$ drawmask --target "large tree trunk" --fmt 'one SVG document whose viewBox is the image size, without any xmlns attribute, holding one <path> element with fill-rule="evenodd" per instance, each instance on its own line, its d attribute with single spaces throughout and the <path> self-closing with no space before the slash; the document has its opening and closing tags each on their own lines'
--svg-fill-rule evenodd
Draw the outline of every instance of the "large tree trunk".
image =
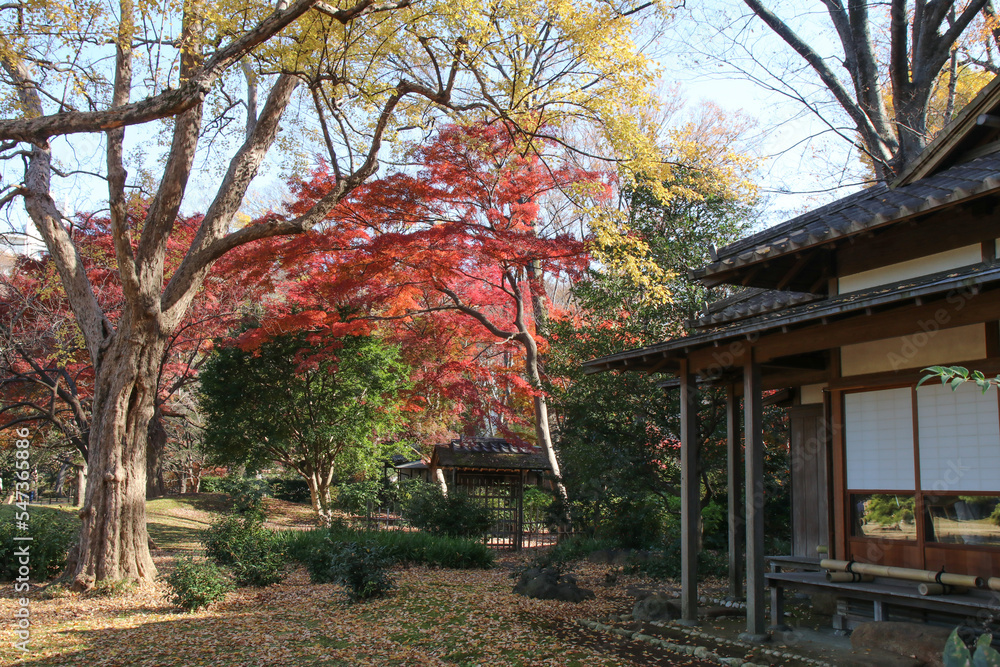
<svg viewBox="0 0 1000 667">
<path fill-rule="evenodd" d="M 73 572 L 75 590 L 84 590 L 93 586 L 95 581 L 127 579 L 151 581 L 157 572 L 149 552 L 145 510 L 147 429 L 154 410 L 157 371 L 165 340 L 151 325 L 145 330 L 121 328 L 104 353 L 97 372 L 88 458 L 88 480 L 84 505 L 80 512 L 82 523 L 78 555 Z"/>
</svg>

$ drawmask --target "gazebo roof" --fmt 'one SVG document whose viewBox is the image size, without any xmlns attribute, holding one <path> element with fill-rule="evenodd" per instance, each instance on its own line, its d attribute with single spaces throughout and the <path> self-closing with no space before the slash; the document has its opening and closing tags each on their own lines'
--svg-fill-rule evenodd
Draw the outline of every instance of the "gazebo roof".
<svg viewBox="0 0 1000 667">
<path fill-rule="evenodd" d="M 518 445 L 501 438 L 471 438 L 463 437 L 444 444 L 435 445 L 431 460 L 431 467 L 506 470 L 549 470 L 550 468 L 545 452 L 540 448 L 526 444 Z"/>
</svg>

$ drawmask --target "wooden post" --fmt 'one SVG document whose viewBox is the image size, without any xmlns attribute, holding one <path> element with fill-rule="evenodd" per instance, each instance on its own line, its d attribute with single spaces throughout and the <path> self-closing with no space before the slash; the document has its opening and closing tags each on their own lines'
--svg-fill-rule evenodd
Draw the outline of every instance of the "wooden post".
<svg viewBox="0 0 1000 667">
<path fill-rule="evenodd" d="M 764 501 L 764 477 L 763 412 L 760 367 L 755 358 L 755 350 L 750 348 L 744 367 L 744 416 L 746 524 L 747 624 L 746 633 L 740 636 L 746 641 L 757 642 L 766 641 L 768 637 L 765 622 L 765 594 Z"/>
<path fill-rule="evenodd" d="M 696 378 L 689 370 L 688 362 L 685 358 L 680 364 L 681 457 L 681 501 L 682 613 L 681 624 L 696 625 L 698 596 L 697 577 L 697 564 L 699 517 L 699 494 L 700 486 L 697 468 L 698 460 L 698 402 Z"/>
<path fill-rule="evenodd" d="M 727 471 L 728 493 L 728 533 L 729 555 L 729 597 L 734 600 L 743 598 L 743 574 L 742 547 L 745 533 L 744 529 L 743 510 L 741 506 L 742 480 L 740 445 L 739 402 L 736 396 L 735 386 L 729 385 L 727 389 L 726 405 L 727 417 Z"/>
<path fill-rule="evenodd" d="M 524 509 L 523 505 L 524 499 L 525 471 L 521 470 L 518 475 L 518 484 L 516 492 L 516 502 L 517 506 L 515 549 L 519 551 L 523 548 L 524 520 Z"/>
</svg>

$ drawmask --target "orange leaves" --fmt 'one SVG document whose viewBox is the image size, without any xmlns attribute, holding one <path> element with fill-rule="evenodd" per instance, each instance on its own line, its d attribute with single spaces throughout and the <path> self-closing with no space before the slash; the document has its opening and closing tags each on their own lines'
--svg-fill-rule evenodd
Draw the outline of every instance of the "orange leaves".
<svg viewBox="0 0 1000 667">
<path fill-rule="evenodd" d="M 434 405 L 441 415 L 463 413 L 503 420 L 523 420 L 526 399 L 535 393 L 524 378 L 524 336 L 532 336 L 544 351 L 546 334 L 534 322 L 556 314 L 546 293 L 549 286 L 577 278 L 590 264 L 586 238 L 570 231 L 580 229 L 576 198 L 608 196 L 605 177 L 558 163 L 545 163 L 508 126 L 500 124 L 444 127 L 433 140 L 410 151 L 416 167 L 383 176 L 356 188 L 314 233 L 258 244 L 252 252 L 268 261 L 252 275 L 274 294 L 265 304 L 268 317 L 275 319 L 247 345 L 258 344 L 262 334 L 295 329 L 328 330 L 364 320 L 399 344 L 414 373 L 414 395 L 435 397 L 409 405 Z M 322 165 L 306 180 L 291 185 L 298 200 L 290 206 L 291 214 L 305 210 L 334 187 L 332 174 Z"/>
</svg>

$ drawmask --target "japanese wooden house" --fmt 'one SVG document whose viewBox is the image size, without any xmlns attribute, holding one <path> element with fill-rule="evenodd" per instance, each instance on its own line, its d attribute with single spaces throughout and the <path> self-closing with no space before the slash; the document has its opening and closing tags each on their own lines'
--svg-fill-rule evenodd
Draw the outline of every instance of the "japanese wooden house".
<svg viewBox="0 0 1000 667">
<path fill-rule="evenodd" d="M 589 361 L 587 371 L 635 371 L 676 376 L 682 395 L 682 603 L 684 619 L 695 620 L 698 484 L 696 473 L 697 395 L 701 384 L 728 388 L 729 418 L 731 543 L 738 542 L 739 503 L 745 506 L 747 635 L 766 638 L 764 588 L 771 574 L 765 572 L 762 502 L 763 486 L 762 395 L 771 390 L 791 391 L 790 436 L 794 556 L 809 558 L 824 546 L 835 559 L 1000 578 L 1000 394 L 966 384 L 953 391 L 937 382 L 916 386 L 929 365 L 960 365 L 994 376 L 1000 367 L 1000 81 L 989 84 L 892 184 L 874 186 L 711 252 L 713 261 L 690 274 L 707 287 L 732 286 L 735 291 L 694 316 L 686 337 Z M 980 592 L 983 608 L 996 619 L 1000 593 Z M 740 464 L 739 421 L 742 395 L 745 462 Z M 741 471 L 747 481 L 744 500 L 738 497 Z M 874 598 L 876 619 L 882 607 L 885 598 Z M 839 593 L 852 594 L 848 584 Z"/>
</svg>

